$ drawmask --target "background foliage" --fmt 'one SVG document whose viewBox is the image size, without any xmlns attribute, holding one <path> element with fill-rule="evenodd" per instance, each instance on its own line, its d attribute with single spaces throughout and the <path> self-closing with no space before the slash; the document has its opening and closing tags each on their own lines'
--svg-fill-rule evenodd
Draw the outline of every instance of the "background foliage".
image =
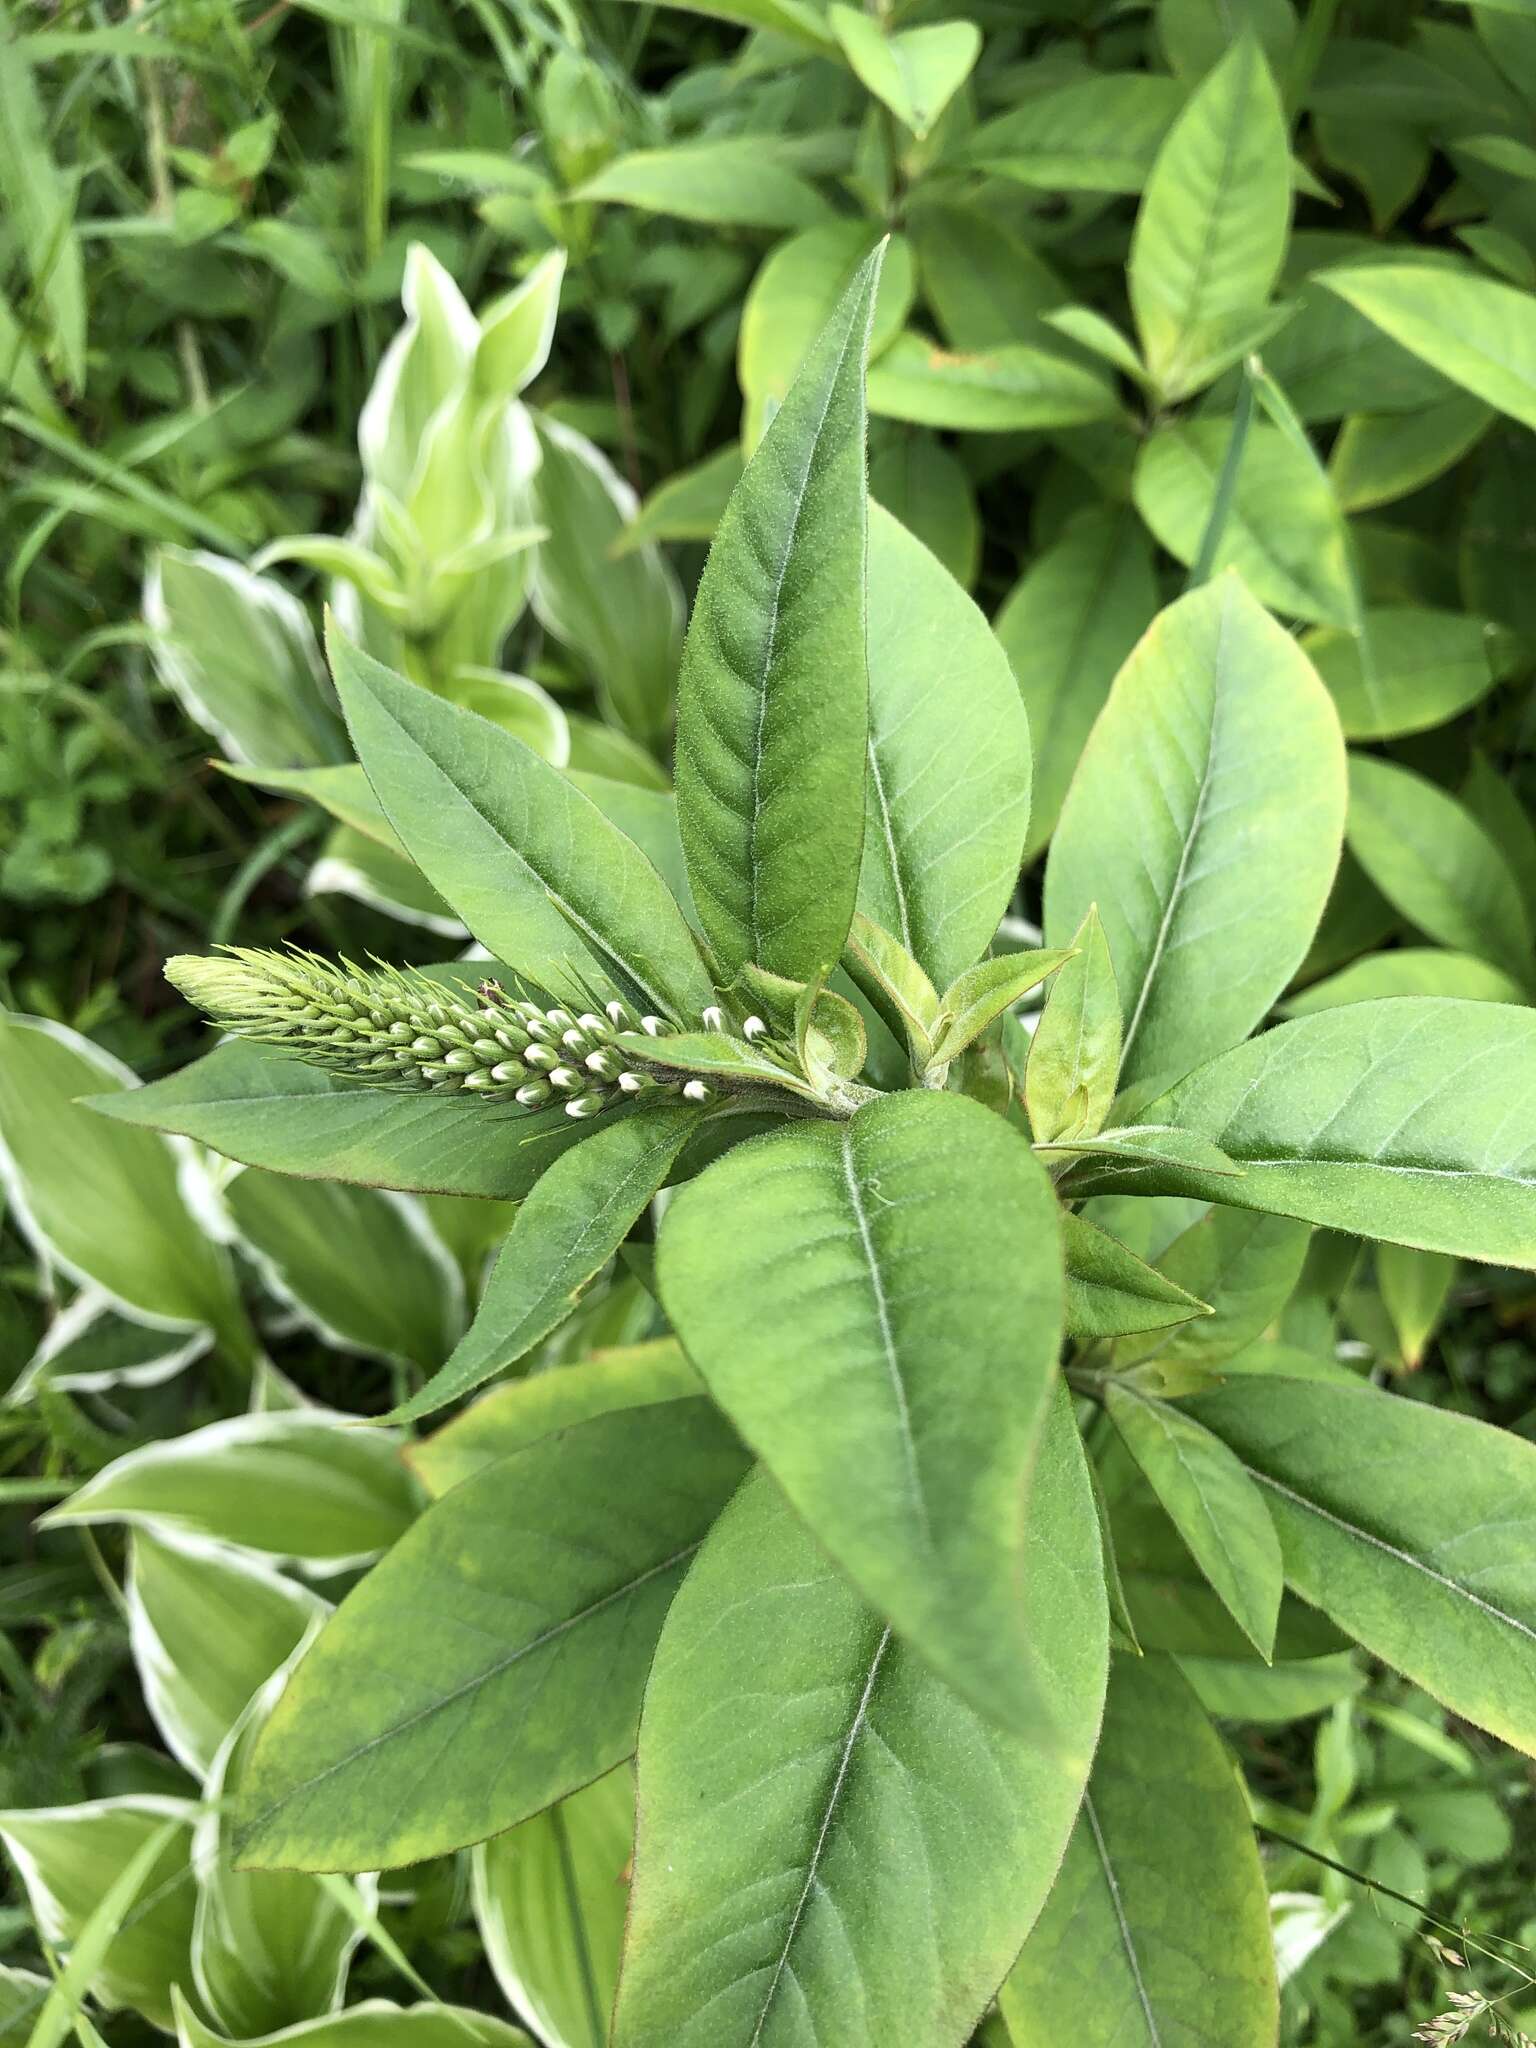
<svg viewBox="0 0 1536 2048">
<path fill-rule="evenodd" d="M 1 1920 L 0 2041 L 34 2038 L 49 1944 L 105 1944 L 93 1977 L 100 2037 L 127 2048 L 172 2021 L 167 1959 L 194 1954 L 205 2015 L 244 2038 L 348 2000 L 435 1998 L 588 2042 L 611 1990 L 629 1826 L 622 1781 L 584 1793 L 576 1862 L 543 1822 L 375 1891 L 305 1879 L 251 1901 L 194 1792 L 241 1768 L 237 1722 L 352 1573 L 404 1531 L 418 1499 L 389 1448 L 330 1419 L 384 1413 L 448 1357 L 508 1215 L 505 1201 L 401 1197 L 240 1172 L 73 1107 L 77 1096 L 176 1071 L 198 1042 L 162 962 L 229 938 L 434 962 L 464 935 L 353 779 L 315 647 L 326 598 L 373 654 L 514 730 L 662 854 L 681 618 L 730 487 L 851 273 L 888 231 L 869 382 L 872 492 L 976 595 L 1011 663 L 1036 746 L 1030 857 L 1042 853 L 1108 685 L 1160 605 L 1227 564 L 1301 637 L 1353 742 L 1346 854 L 1319 937 L 1278 1008 L 1298 1018 L 1397 991 L 1529 1002 L 1536 979 L 1531 489 L 1536 480 L 1536 18 L 1527 6 L 1259 0 L 908 6 L 886 16 L 801 0 L 724 0 L 700 13 L 554 0 L 184 0 L 44 9 L 12 0 L 0 25 L 0 425 L 5 472 L 0 727 L 0 969 L 6 1006 L 58 1029 L 0 1023 L 0 1131 L 9 1197 L 0 1253 L 0 1627 L 6 1686 L 0 1822 L 17 1872 Z M 1462 1993 L 1531 2028 L 1529 1767 L 1356 1654 L 1305 1656 L 1306 1675 L 1192 1652 L 1184 1665 L 1244 1766 L 1273 1896 L 1289 2044 L 1402 2043 Z M 1530 1277 L 1313 1233 L 1254 1324 L 1427 1400 L 1534 1435 Z M 651 1335 L 646 1275 L 620 1265 L 531 1341 L 530 1371 Z M 111 1467 L 101 1520 L 48 1531 L 35 1515 Z M 71 1859 L 19 1815 L 87 1803 L 94 1830 Z M 1049 916 L 1036 859 L 1009 913 L 1014 944 Z M 210 1483 L 152 1449 L 205 1428 Z M 1260 968 L 1284 937 L 1249 935 Z"/>
</svg>

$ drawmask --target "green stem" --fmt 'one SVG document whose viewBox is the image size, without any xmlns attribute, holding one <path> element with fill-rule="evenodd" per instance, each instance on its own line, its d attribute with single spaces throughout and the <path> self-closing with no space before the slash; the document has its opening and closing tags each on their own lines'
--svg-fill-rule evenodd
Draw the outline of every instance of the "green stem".
<svg viewBox="0 0 1536 2048">
<path fill-rule="evenodd" d="M 1197 558 L 1186 584 L 1186 590 L 1193 590 L 1210 579 L 1230 513 L 1254 408 L 1254 382 L 1245 362 L 1242 372 L 1232 426 L 1208 519 L 1203 533 Z"/>
<path fill-rule="evenodd" d="M 251 893 L 271 870 L 327 822 L 323 813 L 304 810 L 296 813 L 264 837 L 244 860 L 226 888 L 210 924 L 209 943 L 215 946 L 226 944 L 236 928 Z"/>
<path fill-rule="evenodd" d="M 1339 9 L 1339 0 L 1312 0 L 1294 48 L 1284 82 L 1284 101 L 1287 112 L 1294 118 L 1309 92 L 1319 63 L 1334 26 Z"/>
</svg>

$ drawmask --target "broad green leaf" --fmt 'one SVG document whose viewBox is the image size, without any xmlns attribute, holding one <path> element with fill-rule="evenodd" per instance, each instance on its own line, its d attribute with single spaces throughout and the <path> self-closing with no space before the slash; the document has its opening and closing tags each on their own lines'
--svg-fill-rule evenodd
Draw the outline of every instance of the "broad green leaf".
<svg viewBox="0 0 1536 2048">
<path fill-rule="evenodd" d="M 345 758 L 346 744 L 307 613 L 281 585 L 217 554 L 166 547 L 154 557 L 145 585 L 144 606 L 157 673 L 193 721 L 212 733 L 234 758 L 257 767 L 284 769 L 318 766 Z"/>
<path fill-rule="evenodd" d="M 1290 221 L 1291 177 L 1285 115 L 1262 51 L 1254 38 L 1242 34 L 1197 89 L 1178 117 L 1159 152 L 1140 207 L 1128 265 L 1129 292 L 1147 366 L 1164 400 L 1175 401 L 1201 387 L 1235 320 L 1249 318 L 1267 302 L 1280 271 Z"/>
<path fill-rule="evenodd" d="M 742 306 L 737 348 L 737 373 L 746 407 L 742 439 L 748 452 L 756 448 L 772 411 L 784 400 L 800 366 L 880 238 L 873 222 L 842 219 L 789 236 L 770 252 L 754 278 Z M 914 289 L 912 253 L 905 237 L 897 235 L 887 243 L 871 318 L 869 353 L 875 357 L 901 329 L 911 308 Z"/>
<path fill-rule="evenodd" d="M 1377 1285 L 1396 1334 L 1404 1364 L 1411 1369 L 1419 1366 L 1427 1343 L 1440 1322 L 1456 1278 L 1457 1262 L 1447 1255 L 1394 1245 L 1380 1245 L 1375 1259 Z"/>
<path fill-rule="evenodd" d="M 1062 1222 L 1066 1269 L 1066 1333 L 1082 1344 L 1182 1323 L 1210 1314 L 1209 1306 L 1136 1256 L 1114 1236 L 1075 1212 L 1063 1211 Z"/>
<path fill-rule="evenodd" d="M 382 1430 L 348 1427 L 349 1418 L 310 1408 L 282 1413 L 250 1414 L 208 1424 L 185 1435 L 151 1441 L 121 1456 L 97 1473 L 48 1517 L 50 1527 L 117 1521 L 220 1541 L 332 1571 L 386 1549 L 406 1532 L 414 1516 L 415 1494 L 398 1454 L 398 1440 Z"/>
<path fill-rule="evenodd" d="M 954 1060 L 1027 993 L 1073 958 L 1061 950 L 1032 949 L 986 958 L 960 976 L 945 993 L 938 1019 L 938 1033 L 932 1056 L 934 1066 Z"/>
<path fill-rule="evenodd" d="M 336 2014 L 241 2043 L 241 2048 L 531 2048 L 530 2036 L 485 2013 L 439 2003 L 404 2008 L 384 2000 L 370 1999 Z M 177 1999 L 178 2048 L 228 2048 L 224 2037 L 204 2024 L 182 1998 Z"/>
<path fill-rule="evenodd" d="M 713 1000 L 710 982 L 691 933 L 661 878 L 639 850 L 566 778 L 505 731 L 406 682 L 337 635 L 332 635 L 332 661 L 358 753 L 391 822 L 417 863 L 491 953 L 544 986 L 560 988 L 573 970 L 602 984 L 632 987 L 650 1009 L 692 1017 Z"/>
<path fill-rule="evenodd" d="M 1231 47 L 1235 31 L 1256 36 L 1271 65 L 1280 70 L 1296 38 L 1296 19 L 1290 0 L 1157 0 L 1156 13 L 1158 39 L 1174 72 L 1199 78 L 1214 68 Z"/>
<path fill-rule="evenodd" d="M 127 1313 L 164 1326 L 207 1325 L 244 1351 L 243 1319 L 226 1255 L 209 1237 L 187 1203 L 182 1176 L 192 1168 L 184 1149 L 97 1115 L 80 1099 L 107 1091 L 125 1103 L 140 1094 L 132 1074 L 86 1039 L 48 1020 L 0 1014 L 0 1175 L 14 1215 L 40 1254 L 110 1295 Z"/>
<path fill-rule="evenodd" d="M 707 1545 L 668 1618 L 646 1701 L 639 1760 L 640 1816 L 633 1901 L 613 2033 L 614 2048 L 816 2048 L 879 2048 L 908 2038 L 930 2048 L 961 2048 L 1046 1896 L 1081 1792 L 1097 1726 L 1106 1664 L 1107 1616 L 1091 1486 L 1065 1395 L 1057 1395 L 1030 1500 L 1030 1550 L 1023 1597 L 1024 1629 L 1049 1664 L 1054 1719 L 1074 1736 L 1069 1760 L 981 1720 L 878 1621 L 761 1474 L 737 1498 Z"/>
<path fill-rule="evenodd" d="M 1086 738 L 1116 675 L 1156 613 L 1157 597 L 1150 548 L 1141 524 L 1129 507 L 1109 505 L 1078 513 L 1055 542 L 1036 557 L 1003 604 L 994 627 L 1011 663 L 1025 704 L 1034 755 L 1034 791 L 1024 858 L 1032 859 L 1050 839 Z"/>
<path fill-rule="evenodd" d="M 245 2040 L 325 2016 L 341 2004 L 350 1960 L 363 1934 L 359 1920 L 313 1875 L 291 1871 L 248 1871 L 234 1867 L 231 1815 L 254 1747 L 289 1674 L 282 1669 L 264 1684 L 230 1731 L 211 1767 L 194 1835 L 193 1858 L 200 1879 L 192 1939 L 192 1978 L 204 2009 L 233 2040 Z M 377 1902 L 377 1879 L 360 1879 L 358 1904 L 366 1912 Z"/>
<path fill-rule="evenodd" d="M 1279 1542 L 1264 1497 L 1229 1448 L 1177 1406 L 1141 1393 L 1110 1378 L 1104 1386 L 1104 1404 L 1120 1436 L 1204 1573 L 1239 1626 L 1266 1662 L 1271 1656 L 1283 1585 Z"/>
<path fill-rule="evenodd" d="M 1257 420 L 1249 429 L 1213 567 L 1237 569 L 1258 600 L 1280 614 L 1317 623 L 1349 626 L 1351 609 L 1343 519 L 1325 474 L 1277 427 Z M 1215 500 L 1232 427 L 1229 420 L 1202 418 L 1164 424 L 1144 442 L 1134 477 L 1135 503 L 1157 540 L 1187 567 L 1197 560 Z"/>
<path fill-rule="evenodd" d="M 458 1272 L 416 1206 L 404 1197 L 335 1183 L 298 1180 L 249 1168 L 226 1183 L 225 1200 L 245 1248 L 253 1255 L 270 1290 L 320 1333 L 341 1346 L 434 1371 L 451 1349 L 464 1323 L 463 1289 Z"/>
<path fill-rule="evenodd" d="M 1125 1022 L 1121 1085 L 1188 1068 L 1243 1038 L 1264 1016 L 1308 950 L 1338 862 L 1345 803 L 1344 751 L 1332 703 L 1296 644 L 1261 610 L 1236 577 L 1225 575 L 1164 611 L 1121 673 L 1084 752 L 1053 841 L 1044 890 L 1048 941 L 1066 946 L 1095 902 L 1107 936 Z"/>
<path fill-rule="evenodd" d="M 488 1960 L 507 2001 L 554 2048 L 605 2048 L 628 1903 L 627 1874 L 633 1852 L 635 1809 L 634 1777 L 625 1765 L 476 1849 L 473 1855 L 475 1913 Z"/>
<path fill-rule="evenodd" d="M 594 681 L 600 703 L 618 726 L 645 739 L 661 733 L 670 722 L 673 690 L 682 643 L 683 605 L 676 579 L 664 556 L 654 547 L 632 547 L 616 557 L 615 544 L 631 529 L 638 506 L 634 494 L 590 440 L 554 420 L 539 418 L 537 428 L 541 457 L 532 492 L 538 518 L 549 532 L 534 556 L 530 587 L 531 608 L 548 631 L 573 650 Z"/>
<path fill-rule="evenodd" d="M 527 1193 L 553 1161 L 592 1133 L 588 1124 L 568 1118 L 561 1106 L 534 1113 L 457 1097 L 397 1095 L 334 1077 L 295 1058 L 242 1041 L 229 1041 L 178 1073 L 142 1088 L 86 1097 L 89 1107 L 125 1123 L 186 1135 L 247 1164 L 277 1173 L 408 1191 L 519 1200 Z"/>
<path fill-rule="evenodd" d="M 692 1555 L 746 1469 L 746 1458 L 725 1424 L 701 1399 L 602 1416 L 497 1461 L 438 1501 L 342 1604 L 298 1667 L 252 1759 L 239 1812 L 242 1861 L 257 1866 L 322 1870 L 393 1867 L 481 1840 L 516 1824 L 620 1762 L 632 1749 L 648 1663 L 668 1605 Z"/>
<path fill-rule="evenodd" d="M 864 839 L 857 908 L 899 940 L 940 990 L 952 982 L 989 946 L 1016 885 L 1029 814 L 1030 754 L 1028 727 L 1006 656 L 977 608 L 926 548 L 877 504 L 870 513 L 868 573 L 869 726 Z"/>
<path fill-rule="evenodd" d="M 1491 409 L 1460 391 L 1452 391 L 1443 399 L 1411 413 L 1363 413 L 1346 420 L 1330 454 L 1330 473 L 1342 507 L 1348 512 L 1364 511 L 1409 495 L 1445 472 L 1481 440 L 1493 417 Z"/>
<path fill-rule="evenodd" d="M 1466 805 L 1421 775 L 1394 762 L 1357 755 L 1351 757 L 1348 833 L 1350 851 L 1385 898 L 1427 936 L 1451 948 L 1473 954 L 1529 986 L 1532 980 L 1536 942 L 1518 883 L 1499 847 Z"/>
<path fill-rule="evenodd" d="M 1278 1725 L 1314 1715 L 1361 1692 L 1369 1681 L 1356 1656 L 1348 1652 L 1315 1657 L 1281 1660 L 1267 1667 L 1253 1661 L 1196 1655 L 1178 1656 L 1173 1660 L 1208 1714 L 1217 1719 Z"/>
<path fill-rule="evenodd" d="M 1116 1093 L 1122 1046 L 1121 1008 L 1108 942 L 1095 904 L 1090 904 L 1072 939 L 1073 952 L 1056 976 L 1031 1040 L 1025 1074 L 1025 1098 L 1031 1132 L 1037 1142 L 1093 1137 L 1104 1128 Z"/>
<path fill-rule="evenodd" d="M 1336 293 L 1406 349 L 1487 404 L 1531 427 L 1536 427 L 1536 301 L 1530 293 L 1481 277 L 1471 270 L 1426 263 L 1369 264 L 1319 272 L 1317 282 Z"/>
<path fill-rule="evenodd" d="M 665 1102 L 647 1106 L 611 1126 L 602 1126 L 550 1168 L 519 1208 L 470 1329 L 428 1384 L 396 1408 L 388 1419 L 401 1424 L 434 1412 L 516 1362 L 568 1315 L 586 1286 L 609 1259 L 665 1181 L 699 1122 L 702 1111 L 690 1104 Z"/>
<path fill-rule="evenodd" d="M 1083 425 L 1118 418 L 1120 405 L 1109 383 L 1089 368 L 1025 343 L 1006 343 L 981 351 L 954 352 L 910 329 L 897 338 L 869 368 L 868 403 L 871 414 L 931 427 L 980 432 Z"/>
<path fill-rule="evenodd" d="M 88 1976 L 73 1988 L 76 1999 L 86 1988 L 106 2008 L 128 2007 L 161 2028 L 171 2025 L 171 1987 L 187 1980 L 195 1891 L 189 1857 L 195 1808 L 188 1800 L 134 1795 L 0 1813 L 0 1836 L 21 1878 L 39 1934 L 56 1948 L 75 1948 Z M 52 1999 L 33 2041 L 64 2042 L 70 2030 Z"/>
<path fill-rule="evenodd" d="M 1536 925 L 1536 823 L 1515 786 L 1515 779 L 1499 771 L 1484 753 L 1474 751 L 1460 790 L 1461 797 L 1497 843 L 1516 878 L 1530 918 Z"/>
<path fill-rule="evenodd" d="M 730 496 L 742 474 L 743 461 L 739 446 L 734 440 L 696 464 L 667 478 L 646 496 L 620 534 L 611 542 L 609 552 L 615 559 L 662 541 L 711 540 Z"/>
<path fill-rule="evenodd" d="M 999 1997 L 1015 2048 L 1180 2048 L 1206 2042 L 1223 2048 L 1272 2048 L 1278 2033 L 1277 1991 L 1264 1878 L 1240 1781 L 1215 1732 L 1177 1669 L 1163 1658 L 1113 1658 L 1104 1729 L 1084 1805 L 1046 1908 Z"/>
<path fill-rule="evenodd" d="M 1367 610 L 1364 621 L 1370 663 L 1362 663 L 1360 643 L 1353 633 L 1323 628 L 1305 637 L 1304 648 L 1336 701 L 1346 738 L 1387 739 L 1421 731 L 1448 721 L 1486 695 L 1494 683 L 1487 626 L 1463 614 L 1416 607 L 1389 607 Z"/>
<path fill-rule="evenodd" d="M 819 224 L 831 217 L 831 209 L 811 184 L 774 157 L 772 143 L 759 136 L 739 136 L 718 140 L 702 139 L 667 148 L 640 150 L 616 158 L 578 188 L 573 197 L 582 202 L 607 201 L 700 222 L 762 228 L 795 229 Z"/>
<path fill-rule="evenodd" d="M 1020 106 L 981 125 L 965 144 L 964 162 L 978 169 L 1042 190 L 1132 193 L 1142 190 L 1160 147 L 1185 97 L 1175 80 L 1147 72 L 1100 74 L 1073 80 L 1026 99 Z"/>
<path fill-rule="evenodd" d="M 1028 1480 L 1049 1400 L 1063 1315 L 1059 1224 L 1048 1181 L 1016 1131 L 960 1095 L 907 1090 L 862 1108 L 849 1122 L 803 1124 L 735 1149 L 674 1199 L 659 1241 L 658 1274 L 664 1305 L 708 1387 L 808 1523 L 865 1594 L 956 1689 L 1004 1724 L 1032 1726 L 1049 1713 L 1019 1604 Z"/>
<path fill-rule="evenodd" d="M 965 590 L 973 591 L 979 572 L 982 536 L 975 491 L 969 474 L 954 452 L 929 431 L 883 432 L 871 449 L 869 479 L 871 495 L 921 541 Z"/>
<path fill-rule="evenodd" d="M 1490 1261 L 1536 1269 L 1536 1093 L 1526 1083 L 1536 1060 L 1536 1011 L 1491 1002 L 1395 998 L 1350 1004 L 1289 1022 L 1199 1068 L 1148 1109 L 1214 1141 L 1244 1169 L 1238 1180 L 1168 1169 L 1143 1178 L 1145 1191 L 1193 1194 L 1232 1205 L 1296 1216 L 1322 1226 Z"/>
<path fill-rule="evenodd" d="M 730 500 L 698 587 L 679 680 L 677 771 L 679 822 L 699 919 L 729 974 L 749 961 L 789 979 L 815 982 L 835 966 L 851 920 L 862 837 L 868 706 L 863 565 L 866 545 L 863 368 L 879 266 L 879 251 L 863 265 L 810 353 Z"/>
<path fill-rule="evenodd" d="M 1284 1017 L 1299 1017 L 1351 1003 L 1395 996 L 1449 997 L 1520 1005 L 1526 998 L 1522 984 L 1474 956 L 1431 948 L 1397 948 L 1390 952 L 1371 955 L 1291 996 L 1279 1008 Z"/>
<path fill-rule="evenodd" d="M 211 1339 L 207 1330 L 168 1331 L 136 1322 L 118 1313 L 105 1295 L 87 1286 L 49 1323 L 32 1354 L 8 1388 L 7 1406 L 35 1399 L 40 1386 L 78 1392 L 100 1392 L 109 1388 L 158 1386 L 207 1352 Z"/>
<path fill-rule="evenodd" d="M 1452 1710 L 1528 1754 L 1536 1754 L 1536 1603 L 1531 1541 L 1536 1522 L 1536 1447 L 1512 1433 L 1365 1385 L 1342 1387 L 1311 1381 L 1251 1379 L 1191 1403 L 1194 1412 L 1238 1454 L 1265 1492 L 1280 1535 L 1288 1584 L 1373 1652 L 1405 1673 Z"/>
<path fill-rule="evenodd" d="M 1210 1304 L 1214 1313 L 1197 1327 L 1171 1331 L 1148 1342 L 1134 1340 L 1116 1349 L 1115 1364 L 1149 1360 L 1161 1366 L 1218 1367 L 1260 1337 L 1280 1314 L 1300 1279 L 1310 1240 L 1309 1227 L 1292 1219 L 1219 1206 L 1173 1241 L 1157 1260 L 1158 1272 Z"/>
<path fill-rule="evenodd" d="M 890 34 L 876 18 L 835 1 L 829 10 L 829 21 L 848 63 L 865 87 L 919 138 L 925 136 L 973 69 L 982 46 L 981 31 L 969 21 L 951 21 Z"/>
<path fill-rule="evenodd" d="M 1050 308 L 1063 305 L 1071 289 L 1028 238 L 1016 229 L 1005 214 L 967 204 L 935 202 L 919 184 L 904 214 L 918 263 L 922 293 L 945 340 L 957 350 L 985 350 L 1025 340 L 1044 341 L 1038 323 Z"/>
<path fill-rule="evenodd" d="M 129 1638 L 145 1699 L 166 1746 L 201 1781 L 224 1740 L 256 1692 L 285 1661 L 327 1606 L 317 1595 L 227 1547 L 176 1533 L 170 1526 L 141 1523 L 132 1533 L 126 1594 Z"/>
<path fill-rule="evenodd" d="M 429 1437 L 410 1446 L 406 1460 L 431 1494 L 438 1498 L 485 1465 L 593 1416 L 692 1397 L 703 1392 L 703 1383 L 673 1337 L 600 1352 L 560 1369 L 535 1372 L 490 1392 Z"/>
</svg>

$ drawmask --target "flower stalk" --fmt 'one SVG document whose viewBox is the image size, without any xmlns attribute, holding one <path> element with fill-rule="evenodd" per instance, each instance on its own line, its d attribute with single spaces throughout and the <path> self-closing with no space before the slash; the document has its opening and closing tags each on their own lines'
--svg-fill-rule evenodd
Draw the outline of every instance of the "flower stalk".
<svg viewBox="0 0 1536 2048">
<path fill-rule="evenodd" d="M 167 977 L 217 1025 L 252 1041 L 284 1048 L 310 1063 L 373 1087 L 416 1093 L 459 1094 L 534 1111 L 558 1104 L 574 1119 L 594 1117 L 620 1102 L 649 1093 L 680 1094 L 690 1100 L 708 1101 L 714 1091 L 704 1080 L 638 1067 L 619 1041 L 625 1031 L 662 1039 L 677 1029 L 666 1019 L 640 1015 L 617 997 L 579 1012 L 559 1006 L 544 1008 L 486 978 L 473 997 L 412 970 L 329 962 L 310 953 L 227 948 L 218 956 L 179 955 L 167 964 Z"/>
</svg>

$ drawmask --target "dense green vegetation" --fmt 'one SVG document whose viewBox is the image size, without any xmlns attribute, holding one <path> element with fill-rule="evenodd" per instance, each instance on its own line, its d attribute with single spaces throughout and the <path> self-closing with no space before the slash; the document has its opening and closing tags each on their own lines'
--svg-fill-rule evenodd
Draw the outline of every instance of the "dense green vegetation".
<svg viewBox="0 0 1536 2048">
<path fill-rule="evenodd" d="M 0 1510 L 0 2042 L 651 2045 L 1350 2048 L 1536 2035 L 1530 1757 L 1536 1754 L 1536 605 L 1529 501 L 1536 478 L 1536 13 L 1527 0 L 702 1 L 697 11 L 595 0 L 131 0 L 126 10 L 8 0 L 0 26 Z"/>
</svg>

